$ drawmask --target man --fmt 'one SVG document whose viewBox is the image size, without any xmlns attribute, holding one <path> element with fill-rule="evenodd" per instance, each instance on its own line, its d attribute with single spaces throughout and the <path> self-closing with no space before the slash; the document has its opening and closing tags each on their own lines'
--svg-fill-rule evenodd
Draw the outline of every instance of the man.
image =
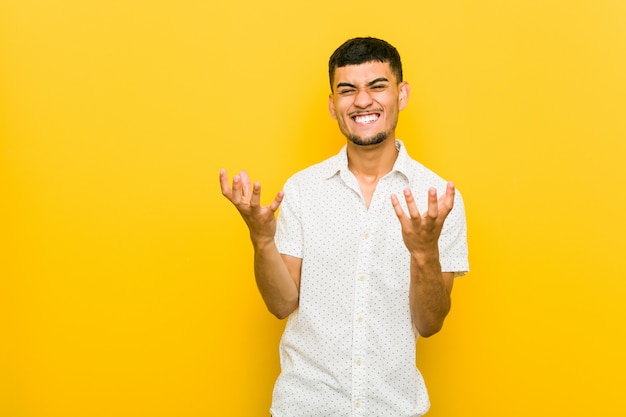
<svg viewBox="0 0 626 417">
<path fill-rule="evenodd" d="M 423 415 L 430 407 L 427 392 L 415 362 L 415 345 L 418 334 L 427 337 L 439 331 L 450 308 L 450 296 L 454 278 L 468 271 L 465 219 L 463 202 L 455 187 L 409 157 L 402 142 L 396 139 L 395 132 L 399 112 L 407 105 L 411 87 L 403 81 L 400 57 L 396 49 L 385 41 L 373 38 L 355 38 L 344 43 L 332 55 L 329 62 L 330 85 L 329 110 L 347 141 L 339 154 L 294 175 L 268 206 L 260 206 L 261 184 L 252 182 L 244 170 L 235 176 L 231 186 L 225 170 L 219 171 L 222 194 L 235 205 L 248 226 L 254 249 L 254 269 L 258 288 L 269 310 L 279 318 L 289 317 L 280 345 L 281 373 L 275 385 L 271 412 L 273 417 L 305 417 L 359 416 L 402 417 Z M 277 222 L 274 214 L 282 203 Z"/>
</svg>

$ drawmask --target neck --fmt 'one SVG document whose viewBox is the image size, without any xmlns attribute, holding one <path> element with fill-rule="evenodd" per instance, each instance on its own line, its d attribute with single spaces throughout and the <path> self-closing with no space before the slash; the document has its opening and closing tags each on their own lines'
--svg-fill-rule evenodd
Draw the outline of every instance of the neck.
<svg viewBox="0 0 626 417">
<path fill-rule="evenodd" d="M 347 147 L 348 163 L 348 167 L 353 174 L 361 181 L 376 182 L 382 177 L 391 171 L 397 158 L 398 153 L 395 143 L 395 139 L 391 137 L 376 145 L 366 146 L 360 146 L 348 141 Z"/>
</svg>

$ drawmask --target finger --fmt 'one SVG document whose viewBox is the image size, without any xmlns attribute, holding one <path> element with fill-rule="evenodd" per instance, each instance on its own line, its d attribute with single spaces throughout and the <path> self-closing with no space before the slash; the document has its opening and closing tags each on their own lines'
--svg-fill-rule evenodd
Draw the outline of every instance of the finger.
<svg viewBox="0 0 626 417">
<path fill-rule="evenodd" d="M 237 175 L 233 176 L 232 187 L 231 193 L 229 198 L 234 204 L 238 204 L 241 200 L 242 196 L 242 184 L 241 177 Z"/>
<path fill-rule="evenodd" d="M 404 194 L 405 200 L 407 204 L 407 208 L 411 219 L 419 219 L 420 217 L 420 213 L 415 200 L 411 191 L 409 188 L 405 188 L 403 192 Z"/>
<path fill-rule="evenodd" d="M 455 193 L 455 188 L 454 183 L 450 182 L 447 185 L 445 194 L 440 198 L 440 206 L 442 207 L 443 211 L 446 216 L 452 209 L 454 205 Z"/>
<path fill-rule="evenodd" d="M 242 170 L 240 173 L 242 188 L 242 194 L 244 198 L 250 198 L 251 194 L 251 190 L 252 186 L 250 178 L 247 173 L 246 171 Z"/>
<path fill-rule="evenodd" d="M 434 187 L 430 187 L 428 191 L 428 217 L 433 218 L 437 218 L 438 214 L 438 208 L 437 191 Z"/>
<path fill-rule="evenodd" d="M 228 175 L 225 169 L 222 168 L 219 175 L 221 191 L 224 196 L 230 200 L 231 195 L 232 191 L 229 185 L 228 179 Z"/>
<path fill-rule="evenodd" d="M 391 200 L 393 208 L 398 218 L 401 222 L 402 223 L 406 217 L 406 215 L 402 207 L 398 198 L 395 194 L 391 194 Z"/>
<path fill-rule="evenodd" d="M 281 203 L 284 197 L 284 192 L 282 191 L 280 191 L 276 196 L 274 200 L 270 203 L 269 207 L 272 212 L 274 212 L 277 210 Z"/>
<path fill-rule="evenodd" d="M 255 208 L 260 206 L 260 201 L 261 187 L 259 182 L 255 182 L 253 185 L 251 198 L 250 199 L 250 207 Z"/>
</svg>

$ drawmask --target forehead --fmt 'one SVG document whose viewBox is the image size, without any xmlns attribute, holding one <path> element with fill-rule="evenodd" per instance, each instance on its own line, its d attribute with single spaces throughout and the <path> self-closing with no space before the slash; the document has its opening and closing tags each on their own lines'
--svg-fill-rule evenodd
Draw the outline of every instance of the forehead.
<svg viewBox="0 0 626 417">
<path fill-rule="evenodd" d="M 361 85 L 380 78 L 385 78 L 395 84 L 397 81 L 388 62 L 379 62 L 375 61 L 356 65 L 349 65 L 335 68 L 333 84 L 335 88 L 339 83 L 347 83 L 355 85 Z"/>
</svg>

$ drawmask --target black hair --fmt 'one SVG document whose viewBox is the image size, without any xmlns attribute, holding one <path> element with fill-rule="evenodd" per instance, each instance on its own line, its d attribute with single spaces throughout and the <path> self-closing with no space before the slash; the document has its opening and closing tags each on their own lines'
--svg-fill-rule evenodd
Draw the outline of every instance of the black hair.
<svg viewBox="0 0 626 417">
<path fill-rule="evenodd" d="M 334 75 L 336 68 L 352 65 L 357 65 L 370 62 L 388 62 L 398 82 L 403 81 L 401 60 L 399 54 L 395 47 L 383 40 L 371 37 L 356 37 L 345 42 L 334 51 L 329 60 L 329 77 L 331 92 L 333 89 Z"/>
</svg>

